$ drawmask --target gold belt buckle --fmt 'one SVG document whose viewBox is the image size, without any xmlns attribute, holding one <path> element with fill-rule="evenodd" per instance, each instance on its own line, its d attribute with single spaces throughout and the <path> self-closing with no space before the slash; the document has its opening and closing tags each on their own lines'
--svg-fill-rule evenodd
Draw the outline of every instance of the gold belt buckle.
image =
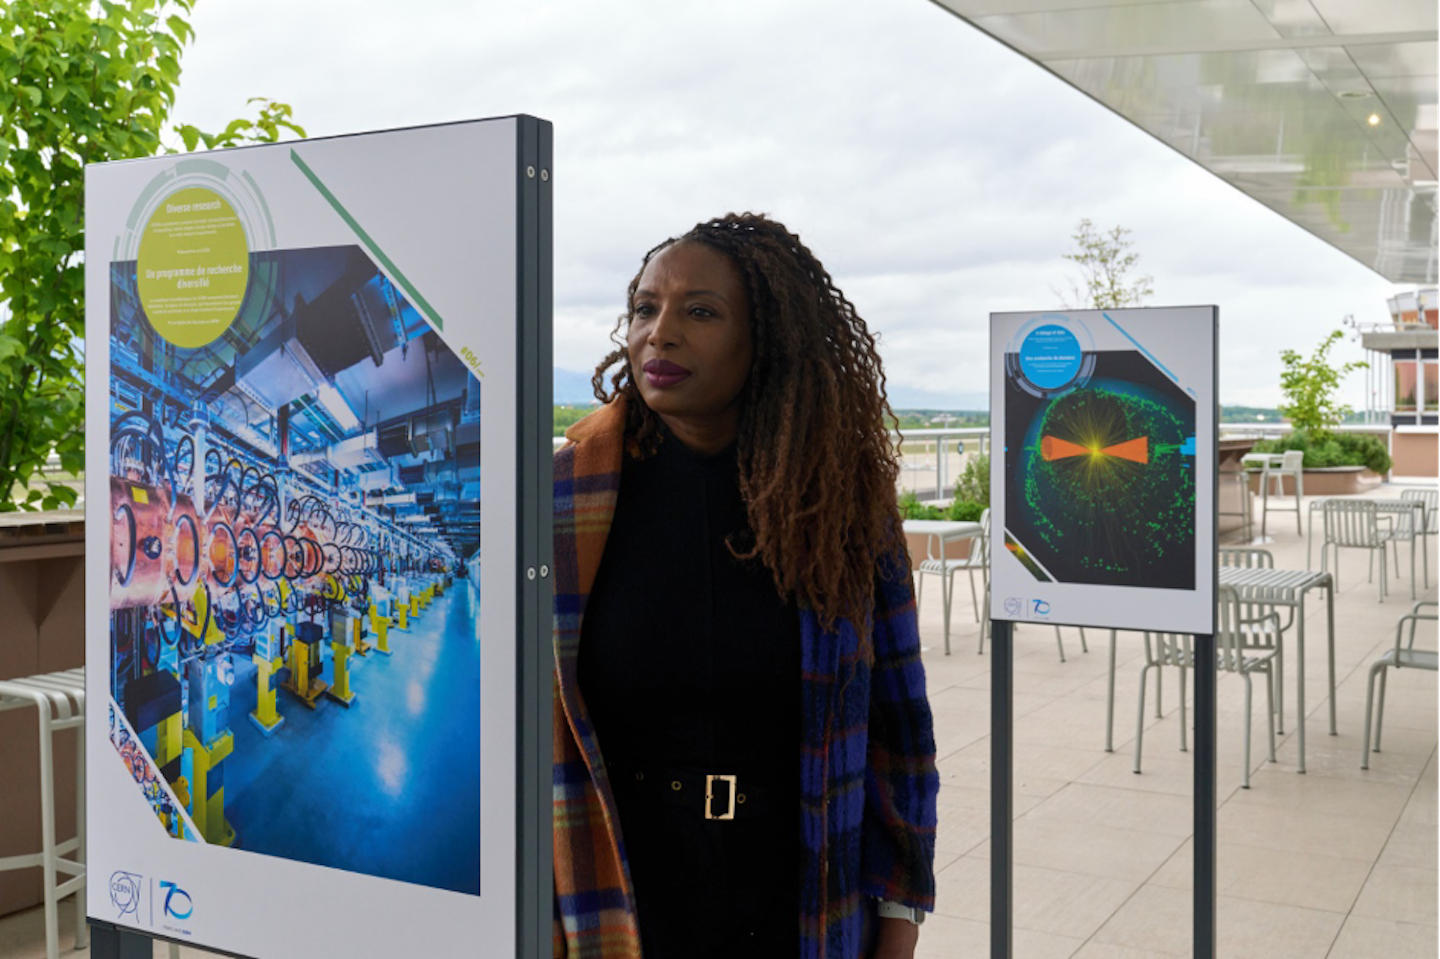
<svg viewBox="0 0 1440 959">
<path fill-rule="evenodd" d="M 706 781 L 705 808 L 704 812 L 706 820 L 733 820 L 735 816 L 736 800 L 736 787 L 737 777 L 733 775 L 706 774 Z M 728 783 L 729 787 L 729 797 L 728 808 L 725 813 L 718 815 L 712 814 L 713 785 L 716 780 Z"/>
</svg>

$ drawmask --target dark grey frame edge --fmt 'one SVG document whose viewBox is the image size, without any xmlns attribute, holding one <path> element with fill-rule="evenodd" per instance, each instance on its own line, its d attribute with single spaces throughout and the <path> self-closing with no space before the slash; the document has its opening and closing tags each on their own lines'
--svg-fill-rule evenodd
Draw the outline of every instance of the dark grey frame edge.
<svg viewBox="0 0 1440 959">
<path fill-rule="evenodd" d="M 990 954 L 993 959 L 1010 959 L 1013 955 L 1013 747 L 1013 624 L 1009 621 L 991 621 L 991 835 Z M 996 447 L 991 436 L 992 455 Z"/>
<path fill-rule="evenodd" d="M 517 116 L 517 344 L 519 348 L 517 387 L 517 521 L 518 599 L 517 671 L 516 954 L 519 959 L 538 959 L 550 955 L 553 914 L 552 805 L 552 652 L 553 594 L 551 573 L 553 533 L 552 270 L 552 192 L 550 172 L 553 128 L 549 122 L 525 115 Z"/>
<path fill-rule="evenodd" d="M 1218 306 L 1211 307 L 1212 341 L 1212 429 L 1207 439 L 1211 452 L 1211 536 L 1212 576 L 1211 628 L 1209 636 L 1196 636 L 1195 693 L 1195 736 L 1193 806 L 1193 955 L 1198 959 L 1214 959 L 1216 952 L 1217 837 L 1218 833 L 1216 806 L 1217 736 L 1217 663 L 1215 653 L 1216 609 L 1214 600 L 1218 597 L 1218 493 L 1219 487 L 1218 438 L 1220 418 L 1218 353 L 1219 345 Z"/>
</svg>

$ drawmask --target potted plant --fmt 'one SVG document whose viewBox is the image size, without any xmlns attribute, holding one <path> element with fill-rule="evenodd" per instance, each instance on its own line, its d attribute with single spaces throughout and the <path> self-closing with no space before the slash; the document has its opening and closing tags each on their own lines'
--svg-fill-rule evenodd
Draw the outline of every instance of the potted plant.
<svg viewBox="0 0 1440 959">
<path fill-rule="evenodd" d="M 1307 359 L 1290 349 L 1282 352 L 1281 390 L 1286 399 L 1279 409 L 1292 425 L 1292 432 L 1277 439 L 1257 441 L 1255 452 L 1280 453 L 1291 450 L 1304 451 L 1305 491 L 1310 494 L 1331 495 L 1357 492 L 1365 485 L 1376 481 L 1391 468 L 1391 459 L 1384 443 L 1377 436 L 1332 431 L 1352 413 L 1350 407 L 1337 401 L 1336 393 L 1342 380 L 1350 371 L 1368 366 L 1355 360 L 1336 367 L 1328 359 L 1329 350 L 1343 337 L 1342 331 L 1333 331 Z M 1251 488 L 1258 492 L 1259 471 L 1252 471 Z M 1293 485 L 1286 477 L 1284 495 L 1294 495 Z"/>
</svg>

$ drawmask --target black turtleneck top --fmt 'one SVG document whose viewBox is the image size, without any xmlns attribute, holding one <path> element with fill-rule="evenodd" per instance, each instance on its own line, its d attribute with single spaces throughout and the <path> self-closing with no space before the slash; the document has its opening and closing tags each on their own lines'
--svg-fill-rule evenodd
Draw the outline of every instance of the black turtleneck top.
<svg viewBox="0 0 1440 959">
<path fill-rule="evenodd" d="M 779 595 L 770 572 L 756 560 L 738 561 L 726 543 L 743 550 L 750 541 L 734 445 L 713 456 L 697 455 L 668 433 L 654 456 L 625 459 L 613 523 L 582 622 L 578 682 L 615 790 L 647 959 L 675 956 L 793 954 L 798 942 L 799 837 L 800 653 L 798 609 Z M 756 798 L 738 808 L 735 821 L 705 820 L 702 793 L 691 800 L 663 793 L 677 772 L 736 774 L 739 793 Z M 636 782 L 636 772 L 650 772 L 647 782 Z"/>
</svg>

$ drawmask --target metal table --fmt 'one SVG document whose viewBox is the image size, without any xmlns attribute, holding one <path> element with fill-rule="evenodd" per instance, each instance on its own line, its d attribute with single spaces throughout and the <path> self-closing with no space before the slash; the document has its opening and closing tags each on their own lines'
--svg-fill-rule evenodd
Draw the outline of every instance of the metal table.
<svg viewBox="0 0 1440 959">
<path fill-rule="evenodd" d="M 904 520 L 903 529 L 906 534 L 926 536 L 927 540 L 927 559 L 940 560 L 945 559 L 947 546 L 950 542 L 976 538 L 984 533 L 984 527 L 980 522 L 937 520 Z M 944 619 L 944 646 L 946 655 L 950 653 L 949 630 L 950 626 L 950 595 L 947 587 L 948 577 L 946 573 L 941 582 Z"/>
<path fill-rule="evenodd" d="M 1305 619 L 1303 605 L 1306 592 L 1321 587 L 1326 591 L 1329 695 L 1329 735 L 1337 735 L 1336 710 L 1334 580 L 1329 572 L 1298 571 L 1221 566 L 1219 570 L 1219 584 L 1236 590 L 1244 603 L 1293 608 L 1295 612 L 1296 643 L 1298 652 L 1297 681 L 1297 717 L 1299 761 L 1298 772 L 1305 773 L 1306 714 L 1305 693 Z"/>
<path fill-rule="evenodd" d="M 1416 598 L 1415 555 L 1415 538 L 1420 536 L 1423 561 L 1425 587 L 1429 588 L 1428 571 L 1428 545 L 1429 527 L 1425 501 L 1417 499 L 1379 499 L 1372 497 L 1353 497 L 1333 496 L 1313 499 L 1309 507 L 1307 538 L 1307 566 L 1309 566 L 1313 540 L 1315 514 L 1327 501 L 1348 500 L 1374 502 L 1378 512 L 1401 514 L 1413 511 L 1411 545 L 1412 599 Z"/>
<path fill-rule="evenodd" d="M 1299 762 L 1298 772 L 1305 773 L 1305 640 L 1303 603 L 1306 591 L 1322 587 L 1326 590 L 1328 634 L 1329 735 L 1336 735 L 1334 596 L 1333 577 L 1328 573 L 1220 566 L 1218 584 L 1236 589 L 1243 603 L 1289 607 L 1295 610 L 1296 638 L 1298 653 L 1297 698 L 1297 717 Z M 1111 629 L 1110 634 L 1109 673 L 1107 707 L 1106 752 L 1113 751 L 1114 682 L 1116 666 L 1117 630 Z M 1283 695 L 1277 692 L 1277 709 L 1283 710 Z M 1283 717 L 1279 723 L 1283 733 Z"/>
</svg>

